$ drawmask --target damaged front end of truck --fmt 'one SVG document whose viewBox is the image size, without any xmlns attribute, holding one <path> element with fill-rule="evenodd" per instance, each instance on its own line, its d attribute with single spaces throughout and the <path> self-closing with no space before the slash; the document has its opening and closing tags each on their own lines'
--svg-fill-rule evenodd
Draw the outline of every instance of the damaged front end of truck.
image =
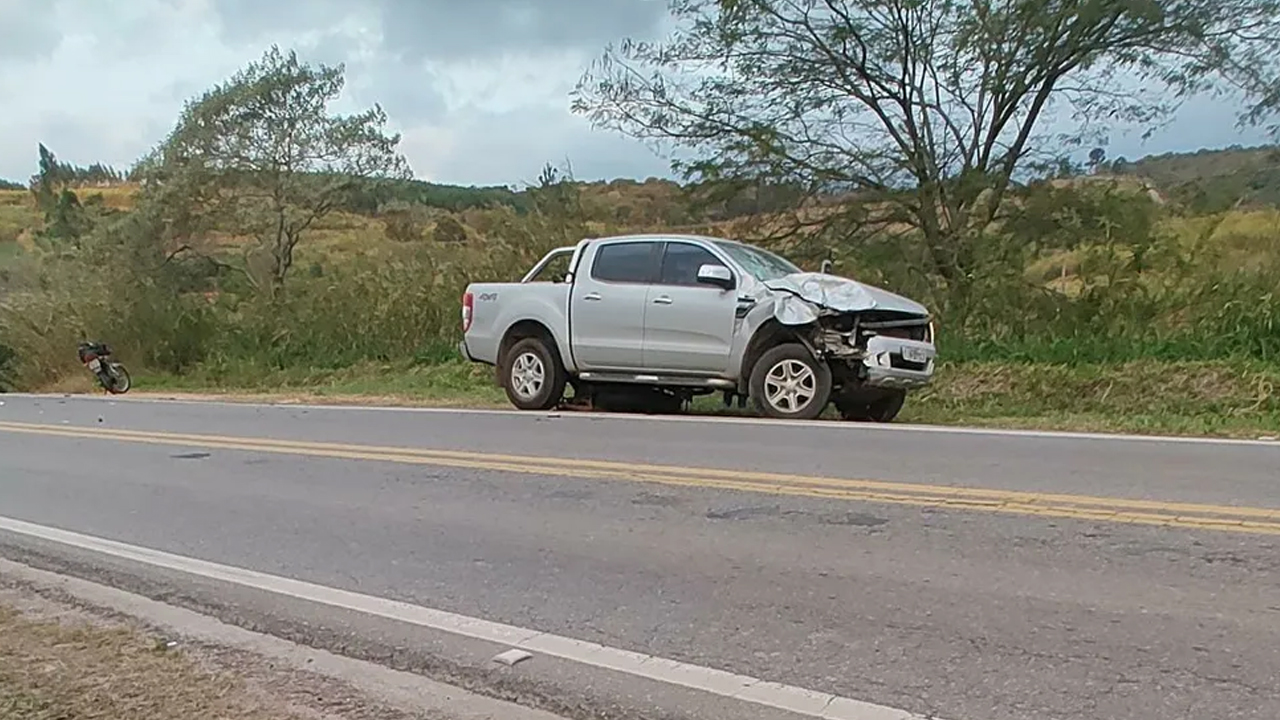
<svg viewBox="0 0 1280 720">
<path fill-rule="evenodd" d="M 797 273 L 763 283 L 768 293 L 756 299 L 758 312 L 768 307 L 779 329 L 792 335 L 832 369 L 833 401 L 840 413 L 850 419 L 888 419 L 897 414 L 906 392 L 926 386 L 932 380 L 936 355 L 933 319 L 926 307 L 912 300 L 860 282 L 824 273 Z"/>
</svg>

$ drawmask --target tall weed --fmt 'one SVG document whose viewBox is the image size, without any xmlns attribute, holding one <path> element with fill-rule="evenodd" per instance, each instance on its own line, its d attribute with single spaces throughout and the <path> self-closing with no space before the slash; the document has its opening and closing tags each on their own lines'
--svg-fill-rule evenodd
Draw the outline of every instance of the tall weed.
<svg viewBox="0 0 1280 720">
<path fill-rule="evenodd" d="M 236 254 L 211 242 L 202 253 L 186 252 L 142 209 L 100 227 L 78 252 L 53 247 L 22 258 L 21 272 L 0 283 L 0 339 L 8 348 L 8 382 L 19 387 L 35 387 L 77 370 L 73 346 L 84 337 L 107 341 L 137 370 L 180 376 L 198 369 L 200 377 L 230 383 L 254 376 L 297 376 L 294 371 L 326 373 L 371 363 L 394 367 L 435 364 L 456 356 L 461 291 L 470 281 L 515 280 L 547 250 L 591 235 L 660 228 L 615 226 L 616 219 L 548 194 L 545 210 L 471 209 L 462 215 L 470 231 L 463 242 L 397 242 L 385 239 L 381 222 L 351 217 L 327 225 L 288 280 L 285 294 L 272 301 L 255 292 L 247 276 L 235 270 Z M 1057 194 L 1025 204 L 1038 215 L 1013 217 L 979 240 L 973 250 L 974 273 L 962 303 L 925 268 L 918 241 L 907 233 L 852 248 L 838 238 L 816 238 L 832 250 L 840 272 L 921 300 L 938 311 L 940 352 L 951 362 L 984 361 L 1081 365 L 1150 361 L 1241 359 L 1280 362 L 1280 212 L 1258 212 L 1187 218 L 1153 206 L 1142 198 L 1105 194 L 1096 198 Z"/>
</svg>

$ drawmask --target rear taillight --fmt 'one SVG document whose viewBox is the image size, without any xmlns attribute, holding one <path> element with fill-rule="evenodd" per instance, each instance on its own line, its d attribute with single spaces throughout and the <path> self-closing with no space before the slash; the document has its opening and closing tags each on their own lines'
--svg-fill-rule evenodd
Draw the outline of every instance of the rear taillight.
<svg viewBox="0 0 1280 720">
<path fill-rule="evenodd" d="M 470 328 L 473 316 L 474 298 L 472 292 L 465 292 L 462 298 L 462 330 L 465 334 Z"/>
</svg>

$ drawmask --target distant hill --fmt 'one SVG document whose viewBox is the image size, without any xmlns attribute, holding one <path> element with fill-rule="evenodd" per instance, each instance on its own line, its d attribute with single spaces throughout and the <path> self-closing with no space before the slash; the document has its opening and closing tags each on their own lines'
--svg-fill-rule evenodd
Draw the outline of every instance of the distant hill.
<svg viewBox="0 0 1280 720">
<path fill-rule="evenodd" d="M 1143 178 L 1167 197 L 1186 206 L 1194 213 L 1218 212 L 1236 207 L 1259 206 L 1280 206 L 1280 145 L 1250 147 L 1233 146 L 1225 149 L 1155 155 L 1132 161 L 1120 157 L 1105 166 L 1106 170 L 1115 175 L 1127 175 Z"/>
<path fill-rule="evenodd" d="M 1098 168 L 1103 175 L 1135 178 L 1170 201 L 1196 214 L 1220 212 L 1231 208 L 1280 207 L 1280 146 L 1234 147 L 1223 149 L 1147 156 L 1133 161 L 1122 157 L 1104 163 Z M 800 195 L 797 189 L 784 187 L 712 190 L 683 185 L 667 179 L 653 178 L 642 180 L 622 179 L 573 184 L 583 205 L 590 207 L 592 215 L 625 224 L 678 226 L 708 221 L 721 221 L 756 213 L 769 214 L 789 205 Z M 378 215 L 395 207 L 422 206 L 457 213 L 494 206 L 507 206 L 519 212 L 528 210 L 535 200 L 528 189 L 503 186 L 465 186 L 414 180 L 369 180 L 353 193 L 341 209 L 358 215 Z M 100 164 L 81 167 L 57 161 L 50 152 L 48 161 L 73 187 L 98 190 L 109 188 L 129 194 L 137 186 L 116 169 Z M 27 184 L 0 179 L 0 193 L 27 193 Z M 8 204 L 28 201 L 15 195 L 8 199 Z"/>
<path fill-rule="evenodd" d="M 371 180 L 363 183 L 361 187 L 353 193 L 346 210 L 361 214 L 372 214 L 388 204 L 422 205 L 457 212 L 470 209 L 495 205 L 506 205 L 521 209 L 526 201 L 521 194 L 511 188 L 500 186 L 466 186 L 439 184 L 418 180 Z"/>
</svg>

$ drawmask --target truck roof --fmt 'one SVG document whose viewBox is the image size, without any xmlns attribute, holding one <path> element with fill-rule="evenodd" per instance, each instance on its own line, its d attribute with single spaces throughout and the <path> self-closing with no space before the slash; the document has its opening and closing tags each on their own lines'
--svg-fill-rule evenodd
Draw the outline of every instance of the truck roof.
<svg viewBox="0 0 1280 720">
<path fill-rule="evenodd" d="M 738 242 L 725 238 L 705 235 L 673 233 L 638 233 L 634 234 L 625 234 L 583 239 L 588 242 L 593 241 L 616 240 L 628 239 L 635 240 L 666 240 L 673 239 L 696 240 L 711 242 Z"/>
</svg>

